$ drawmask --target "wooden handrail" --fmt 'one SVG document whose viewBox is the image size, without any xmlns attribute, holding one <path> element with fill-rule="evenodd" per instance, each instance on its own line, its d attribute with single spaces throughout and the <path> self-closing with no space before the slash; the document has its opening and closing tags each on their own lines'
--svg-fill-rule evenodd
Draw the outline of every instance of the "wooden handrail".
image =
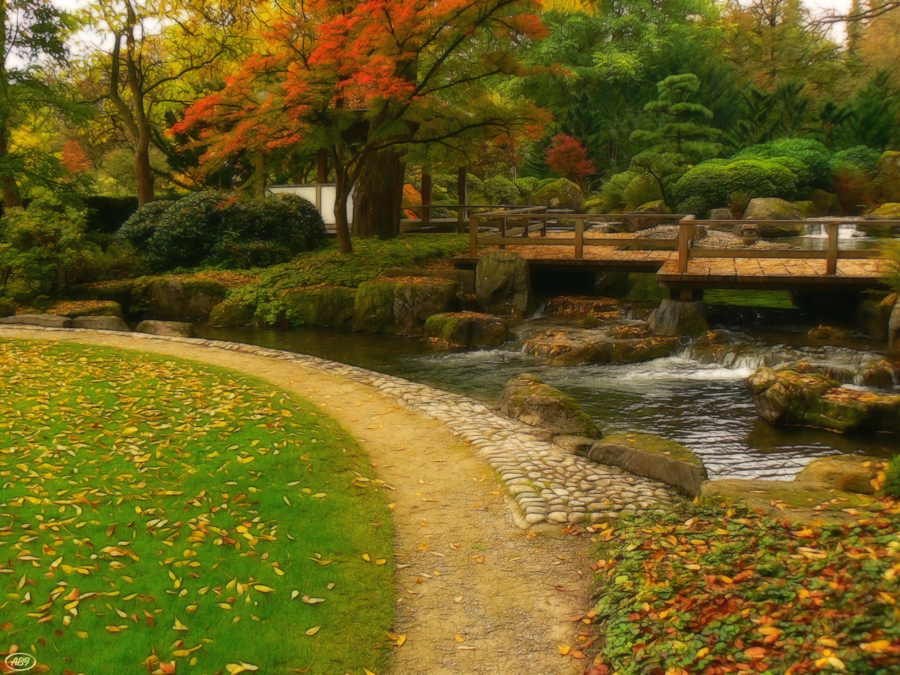
<svg viewBox="0 0 900 675">
<path fill-rule="evenodd" d="M 692 246 L 695 228 L 695 215 L 685 215 L 679 222 L 678 269 L 680 273 L 686 273 L 690 256 L 690 250 Z"/>
</svg>

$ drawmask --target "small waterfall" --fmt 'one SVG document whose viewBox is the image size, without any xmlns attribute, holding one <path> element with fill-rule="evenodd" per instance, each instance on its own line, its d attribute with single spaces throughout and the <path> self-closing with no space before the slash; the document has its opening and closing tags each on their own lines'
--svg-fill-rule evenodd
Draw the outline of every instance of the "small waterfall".
<svg viewBox="0 0 900 675">
<path fill-rule="evenodd" d="M 867 236 L 866 233 L 857 229 L 855 219 L 845 219 L 840 222 L 838 229 L 838 235 L 839 239 L 853 239 Z M 825 226 L 827 219 L 805 224 L 805 237 L 816 239 L 823 239 L 827 238 L 827 229 Z"/>
</svg>

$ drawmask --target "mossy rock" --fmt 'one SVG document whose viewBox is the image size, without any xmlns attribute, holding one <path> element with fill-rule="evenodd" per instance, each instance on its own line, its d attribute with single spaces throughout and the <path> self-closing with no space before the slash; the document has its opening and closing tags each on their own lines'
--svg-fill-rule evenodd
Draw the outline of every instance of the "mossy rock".
<svg viewBox="0 0 900 675">
<path fill-rule="evenodd" d="M 588 214 L 602 214 L 606 212 L 606 202 L 604 198 L 600 197 L 601 198 L 592 198 L 584 202 L 584 212 Z"/>
<path fill-rule="evenodd" d="M 71 318 L 92 316 L 113 317 L 123 318 L 123 311 L 122 307 L 118 302 L 112 301 L 96 301 L 65 313 L 65 315 Z"/>
<path fill-rule="evenodd" d="M 660 481 L 675 488 L 690 497 L 694 497 L 699 494 L 701 485 L 707 478 L 707 472 L 701 459 L 688 448 L 675 442 L 652 435 L 635 433 L 609 436 L 591 446 L 587 454 L 588 458 L 598 463 L 617 466 L 630 473 Z"/>
<path fill-rule="evenodd" d="M 801 220 L 805 218 L 804 213 L 794 204 L 785 200 L 776 198 L 755 198 L 750 201 L 744 213 L 744 220 Z M 805 227 L 801 224 L 765 224 L 758 227 L 759 236 L 772 238 L 802 236 L 805 232 Z"/>
<path fill-rule="evenodd" d="M 648 318 L 649 329 L 656 335 L 663 336 L 698 336 L 706 333 L 709 329 L 706 303 L 702 301 L 683 301 L 666 298 L 661 301 L 660 305 Z"/>
<path fill-rule="evenodd" d="M 816 207 L 813 201 L 809 200 L 810 201 L 797 201 L 791 202 L 802 214 L 804 219 L 816 216 Z"/>
<path fill-rule="evenodd" d="M 393 333 L 405 335 L 423 335 L 425 321 L 430 316 L 447 312 L 455 309 L 457 285 L 456 281 L 434 278 L 405 278 L 397 281 L 374 281 L 361 283 L 355 294 L 352 324 L 354 330 L 377 333 Z"/>
<path fill-rule="evenodd" d="M 533 204 L 547 206 L 553 208 L 566 208 L 578 213 L 582 213 L 585 205 L 582 190 L 577 184 L 565 178 L 561 178 L 541 188 L 532 195 Z"/>
<path fill-rule="evenodd" d="M 864 432 L 879 431 L 900 432 L 900 395 L 842 388 L 838 382 L 827 375 L 806 367 L 801 363 L 773 370 L 768 368 L 759 369 L 748 380 L 748 387 L 753 397 L 759 417 L 773 424 L 795 425 L 819 427 L 844 432 Z"/>
<path fill-rule="evenodd" d="M 853 516 L 842 510 L 850 508 L 866 508 L 874 502 L 870 497 L 840 490 L 825 484 L 800 481 L 777 481 L 757 479 L 748 480 L 734 479 L 704 481 L 701 487 L 701 497 L 706 501 L 744 502 L 749 507 L 777 518 L 805 522 L 851 522 Z"/>
<path fill-rule="evenodd" d="M 157 319 L 167 320 L 178 319 L 207 319 L 213 308 L 224 300 L 228 289 L 217 281 L 201 278 L 157 277 L 143 279 L 135 283 L 131 299 L 139 311 Z"/>
<path fill-rule="evenodd" d="M 678 339 L 674 337 L 651 337 L 634 339 L 612 339 L 596 342 L 573 349 L 548 359 L 548 365 L 555 366 L 566 366 L 590 364 L 633 363 L 644 362 L 673 355 L 678 345 Z"/>
<path fill-rule="evenodd" d="M 451 347 L 465 348 L 476 347 L 491 347 L 498 346 L 507 340 L 509 336 L 509 329 L 502 320 L 493 316 L 470 312 L 436 314 L 427 318 L 424 327 L 425 335 L 433 338 L 441 344 Z"/>
<path fill-rule="evenodd" d="M 476 298 L 479 305 L 487 313 L 502 315 L 525 316 L 534 310 L 534 300 L 530 277 L 530 271 L 527 262 L 514 252 L 508 251 L 490 251 L 480 256 L 476 269 Z"/>
<path fill-rule="evenodd" d="M 4 297 L 0 297 L 0 318 L 11 316 L 16 314 L 16 307 L 14 302 L 9 299 Z"/>
<path fill-rule="evenodd" d="M 810 194 L 810 200 L 814 208 L 814 213 L 811 215 L 819 216 L 842 215 L 844 211 L 839 199 L 836 194 L 820 189 L 815 189 Z"/>
<path fill-rule="evenodd" d="M 896 151 L 888 151 L 883 153 L 879 161 L 878 166 L 877 181 L 884 197 L 890 202 L 900 202 L 900 152 Z"/>
<path fill-rule="evenodd" d="M 889 462 L 879 458 L 856 455 L 840 455 L 836 456 L 818 458 L 804 468 L 797 477 L 797 481 L 809 483 L 820 483 L 839 490 L 860 494 L 875 494 L 883 478 Z"/>
<path fill-rule="evenodd" d="M 18 314 L 0 318 L 0 324 L 11 325 L 28 325 L 55 328 L 71 328 L 73 319 L 63 316 L 48 314 Z"/>
<path fill-rule="evenodd" d="M 309 289 L 302 288 L 286 290 L 282 295 L 282 300 L 287 306 L 292 315 L 298 322 L 308 326 L 343 327 L 349 326 L 353 320 L 357 290 L 343 287 L 328 287 Z"/>
<path fill-rule="evenodd" d="M 559 435 L 599 438 L 603 435 L 601 430 L 591 417 L 584 412 L 576 401 L 559 390 L 545 383 L 539 377 L 529 374 L 523 374 L 509 380 L 500 398 L 500 408 L 503 413 L 530 425 L 548 429 Z"/>
<path fill-rule="evenodd" d="M 209 316 L 208 325 L 212 327 L 220 327 L 224 328 L 245 326 L 253 322 L 256 309 L 255 305 L 242 303 L 234 300 L 225 300 L 212 308 Z"/>
<path fill-rule="evenodd" d="M 900 220 L 900 203 L 896 202 L 887 202 L 866 214 L 866 219 L 895 220 Z"/>
</svg>

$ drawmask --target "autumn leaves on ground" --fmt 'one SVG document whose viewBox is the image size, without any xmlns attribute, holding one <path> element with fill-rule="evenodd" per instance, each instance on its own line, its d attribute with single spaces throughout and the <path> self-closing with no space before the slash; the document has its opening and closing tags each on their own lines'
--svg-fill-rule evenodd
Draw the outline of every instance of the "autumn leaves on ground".
<svg viewBox="0 0 900 675">
<path fill-rule="evenodd" d="M 38 657 L 38 671 L 60 674 L 301 672 L 318 673 L 381 671 L 393 612 L 391 525 L 387 506 L 366 461 L 354 440 L 305 402 L 246 377 L 186 362 L 105 349 L 0 341 L 0 487 L 0 654 L 15 647 Z"/>
</svg>

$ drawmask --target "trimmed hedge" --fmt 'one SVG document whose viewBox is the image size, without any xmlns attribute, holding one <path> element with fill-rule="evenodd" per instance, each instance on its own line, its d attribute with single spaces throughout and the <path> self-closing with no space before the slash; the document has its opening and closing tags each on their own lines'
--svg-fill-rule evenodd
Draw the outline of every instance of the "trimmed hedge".
<svg viewBox="0 0 900 675">
<path fill-rule="evenodd" d="M 155 271 L 206 264 L 245 268 L 270 265 L 289 260 L 298 253 L 317 248 L 325 239 L 324 222 L 315 207 L 305 199 L 291 195 L 275 195 L 259 201 L 241 202 L 222 192 L 206 191 L 192 194 L 173 202 L 153 202 L 139 209 L 120 229 L 117 236 L 131 243 L 144 257 L 148 265 Z"/>
<path fill-rule="evenodd" d="M 831 185 L 832 168 L 830 151 L 821 142 L 811 139 L 784 138 L 764 144 L 751 146 L 737 153 L 732 159 L 756 159 L 781 161 L 783 157 L 800 162 L 805 166 L 806 171 L 799 174 L 797 188 L 802 191 L 815 188 L 829 189 Z M 786 167 L 790 165 L 782 161 Z M 792 169 L 798 165 L 793 164 Z"/>
<path fill-rule="evenodd" d="M 677 204 L 677 212 L 691 213 L 701 216 L 707 213 L 711 208 L 728 206 L 736 196 L 763 197 L 778 197 L 790 200 L 796 198 L 798 189 L 797 178 L 793 171 L 779 161 L 750 159 L 729 161 L 713 160 L 702 163 L 690 169 L 675 185 L 672 190 L 673 201 Z"/>
<path fill-rule="evenodd" d="M 870 175 L 875 175 L 878 170 L 878 163 L 882 153 L 867 146 L 861 145 L 840 151 L 834 154 L 831 163 L 832 171 L 836 173 L 841 170 L 852 169 L 858 169 Z"/>
</svg>

